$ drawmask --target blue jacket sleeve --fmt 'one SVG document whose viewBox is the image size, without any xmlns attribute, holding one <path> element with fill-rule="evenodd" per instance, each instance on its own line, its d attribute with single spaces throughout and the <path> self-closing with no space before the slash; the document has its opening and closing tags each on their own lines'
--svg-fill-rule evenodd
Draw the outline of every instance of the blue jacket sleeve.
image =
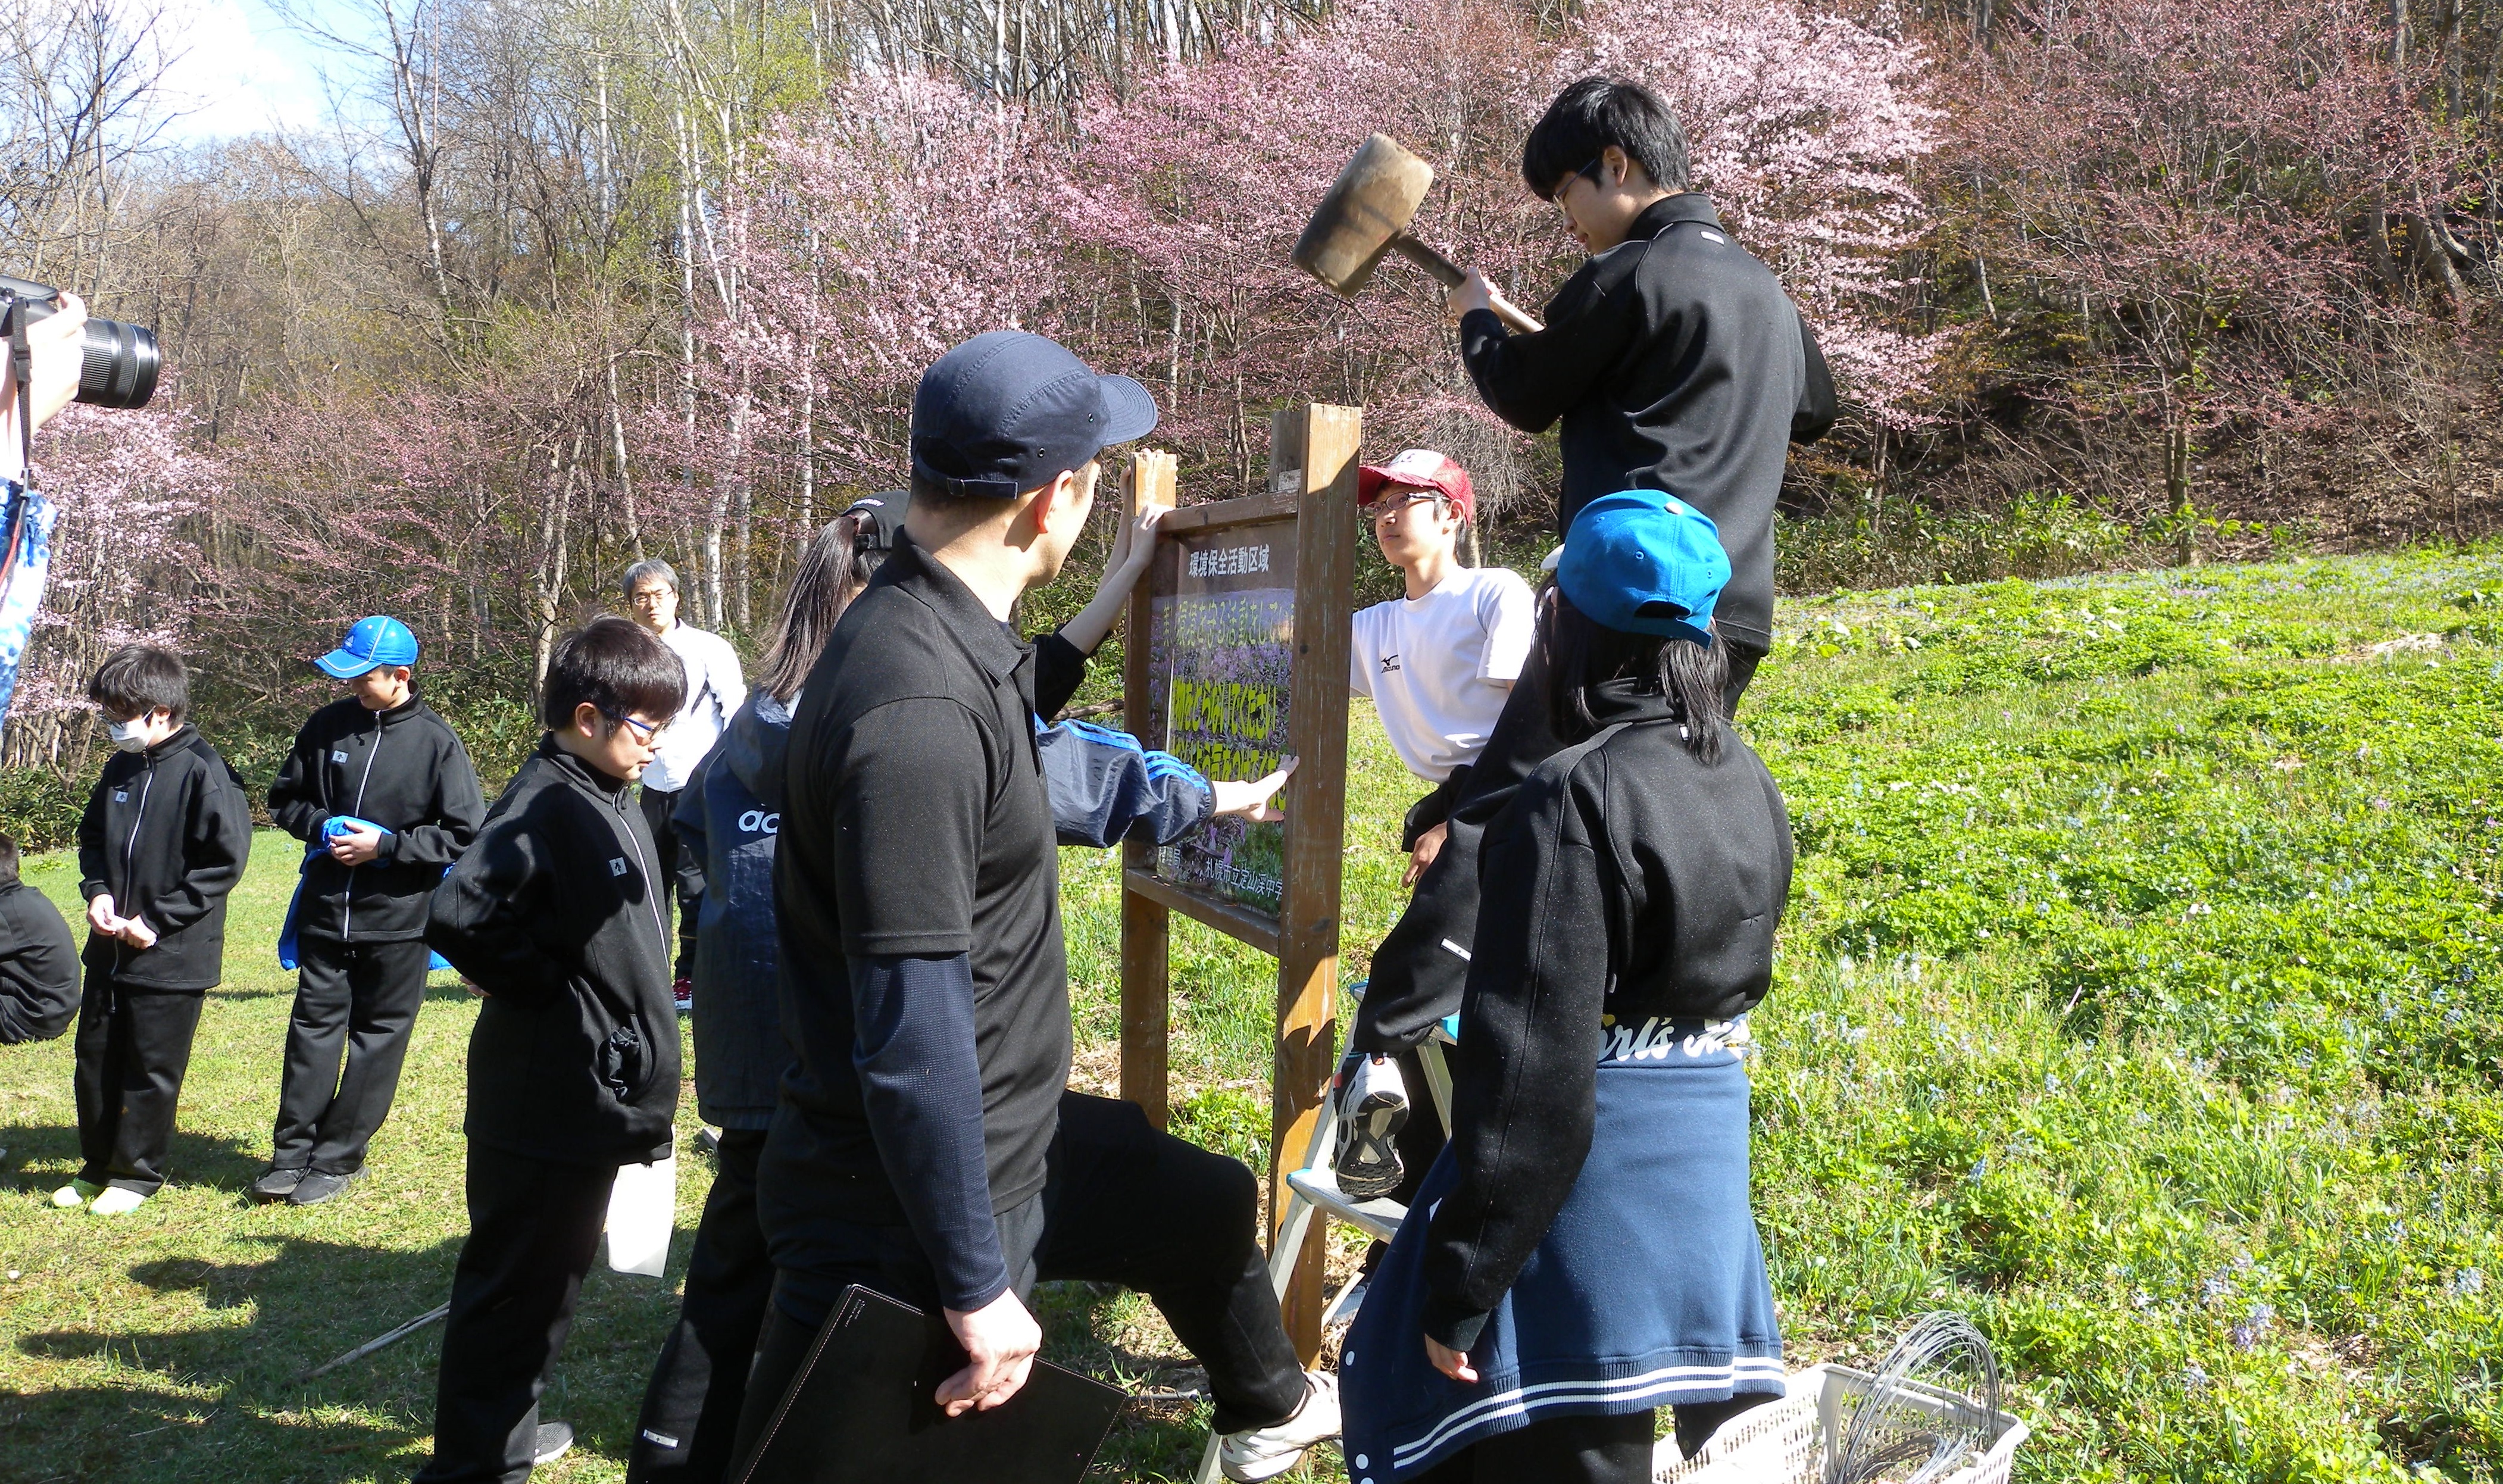
<svg viewBox="0 0 2503 1484">
<path fill-rule="evenodd" d="M 1069 721 L 1046 729 L 1038 724 L 1038 746 L 1059 844 L 1104 847 L 1137 833 L 1166 845 L 1206 824 L 1215 810 L 1213 788 L 1204 777 L 1167 752 L 1148 750 L 1131 734 L 1080 721 Z"/>
<path fill-rule="evenodd" d="M 855 1016 L 853 1058 L 873 1137 L 908 1222 L 931 1260 L 944 1306 L 963 1313 L 981 1308 L 1009 1288 L 988 1185 L 972 969 L 967 953 L 943 956 L 862 954 L 848 958 Z"/>
</svg>

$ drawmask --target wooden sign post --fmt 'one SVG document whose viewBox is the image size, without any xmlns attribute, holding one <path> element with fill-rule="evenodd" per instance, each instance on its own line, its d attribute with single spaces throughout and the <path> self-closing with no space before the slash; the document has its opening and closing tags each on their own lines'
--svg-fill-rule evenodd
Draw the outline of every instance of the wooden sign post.
<svg viewBox="0 0 2503 1484">
<path fill-rule="evenodd" d="M 1124 845 L 1120 1089 L 1161 1127 L 1167 1119 L 1170 913 L 1180 912 L 1279 958 L 1270 1174 L 1272 1239 L 1286 1204 L 1285 1162 L 1308 1143 L 1334 1067 L 1335 990 L 1341 898 L 1359 409 L 1314 404 L 1281 411 L 1273 420 L 1269 492 L 1177 509 L 1160 523 L 1157 554 L 1132 602 L 1125 651 L 1125 721 L 1136 735 L 1215 777 L 1258 777 L 1290 754 L 1300 760 L 1284 795 L 1285 825 L 1225 822 L 1173 846 Z M 1319 1354 L 1324 1243 L 1306 1243 L 1283 1302 L 1288 1332 L 1308 1364 Z M 1171 457 L 1143 453 L 1132 465 L 1132 504 L 1172 493 Z"/>
</svg>

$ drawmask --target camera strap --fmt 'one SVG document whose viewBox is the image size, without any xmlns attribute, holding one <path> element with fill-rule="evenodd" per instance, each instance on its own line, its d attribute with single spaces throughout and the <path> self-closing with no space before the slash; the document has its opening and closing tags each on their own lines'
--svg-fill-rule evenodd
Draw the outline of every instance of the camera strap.
<svg viewBox="0 0 2503 1484">
<path fill-rule="evenodd" d="M 36 488 L 32 451 L 31 385 L 33 367 L 27 322 L 22 302 L 14 293 L 7 293 L 5 298 L 12 368 L 15 376 L 17 419 L 21 447 L 21 485 L 29 493 Z"/>
</svg>

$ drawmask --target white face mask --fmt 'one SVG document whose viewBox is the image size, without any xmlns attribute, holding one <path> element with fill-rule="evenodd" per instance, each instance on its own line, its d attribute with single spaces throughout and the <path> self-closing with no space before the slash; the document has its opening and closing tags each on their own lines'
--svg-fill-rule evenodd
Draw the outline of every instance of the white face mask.
<svg viewBox="0 0 2503 1484">
<path fill-rule="evenodd" d="M 124 722 L 108 722 L 109 736 L 116 746 L 122 751 L 135 752 L 144 750 L 149 743 L 146 735 L 147 719 L 143 717 Z"/>
</svg>

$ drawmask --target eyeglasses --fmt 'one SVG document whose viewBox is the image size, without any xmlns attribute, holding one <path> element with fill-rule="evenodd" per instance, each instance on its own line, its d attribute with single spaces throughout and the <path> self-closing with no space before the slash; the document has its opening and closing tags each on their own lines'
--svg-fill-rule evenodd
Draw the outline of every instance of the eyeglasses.
<svg viewBox="0 0 2503 1484">
<path fill-rule="evenodd" d="M 631 715 L 609 712 L 602 712 L 613 721 L 631 731 L 639 743 L 645 746 L 655 746 L 657 738 L 669 728 L 669 722 L 646 723 Z"/>
<path fill-rule="evenodd" d="M 1370 508 L 1370 516 L 1377 523 L 1392 515 L 1405 513 L 1412 505 L 1421 502 L 1431 502 L 1439 507 L 1449 498 L 1439 492 L 1417 490 L 1400 492 L 1387 492 L 1377 498 Z"/>
<path fill-rule="evenodd" d="M 1551 201 L 1560 210 L 1565 210 L 1564 197 L 1572 184 L 1577 180 L 1588 176 L 1595 185 L 1599 183 L 1599 171 L 1604 167 L 1604 153 L 1563 178 L 1551 197 Z"/>
</svg>

